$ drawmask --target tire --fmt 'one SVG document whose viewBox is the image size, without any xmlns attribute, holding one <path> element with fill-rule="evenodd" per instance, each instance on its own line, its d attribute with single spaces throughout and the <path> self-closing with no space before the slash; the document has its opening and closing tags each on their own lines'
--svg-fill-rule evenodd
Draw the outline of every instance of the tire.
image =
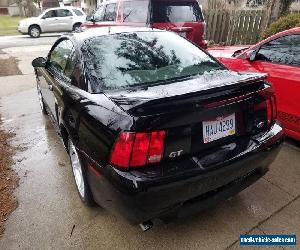
<svg viewBox="0 0 300 250">
<path fill-rule="evenodd" d="M 45 115 L 47 115 L 47 112 L 43 97 L 41 91 L 39 84 L 38 83 L 37 88 L 39 102 L 41 109 L 42 113 Z"/>
<path fill-rule="evenodd" d="M 33 25 L 29 27 L 28 35 L 29 33 L 30 37 L 35 38 L 36 38 L 40 37 L 41 31 L 39 27 L 40 26 L 35 25 Z"/>
<path fill-rule="evenodd" d="M 81 31 L 80 26 L 82 25 L 78 23 L 76 24 L 74 24 L 73 28 L 73 32 L 76 32 L 77 33 Z"/>
<path fill-rule="evenodd" d="M 82 162 L 75 146 L 70 138 L 68 138 L 68 152 L 70 159 L 73 174 L 77 190 L 81 200 L 87 206 L 94 206 L 95 204 L 93 197 L 88 185 L 85 174 L 85 170 L 83 166 Z"/>
</svg>

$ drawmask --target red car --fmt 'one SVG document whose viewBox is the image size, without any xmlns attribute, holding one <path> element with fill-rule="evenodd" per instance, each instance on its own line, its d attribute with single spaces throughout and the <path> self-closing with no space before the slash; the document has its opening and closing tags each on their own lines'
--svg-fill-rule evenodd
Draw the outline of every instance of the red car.
<svg viewBox="0 0 300 250">
<path fill-rule="evenodd" d="M 207 43 L 205 39 L 205 32 L 206 26 L 201 8 L 196 0 L 110 0 L 102 3 L 100 5 L 93 15 L 87 19 L 87 21 L 81 25 L 82 30 L 90 28 L 105 26 L 146 26 L 148 27 L 173 31 L 186 38 L 202 48 L 207 49 Z"/>
<path fill-rule="evenodd" d="M 232 70 L 240 72 L 247 71 L 268 73 L 268 81 L 272 83 L 275 90 L 278 107 L 278 117 L 285 129 L 286 134 L 290 137 L 300 141 L 300 26 L 277 34 L 266 39 L 253 46 L 233 46 L 212 48 L 208 50 L 212 55 L 216 57 L 225 65 Z"/>
</svg>

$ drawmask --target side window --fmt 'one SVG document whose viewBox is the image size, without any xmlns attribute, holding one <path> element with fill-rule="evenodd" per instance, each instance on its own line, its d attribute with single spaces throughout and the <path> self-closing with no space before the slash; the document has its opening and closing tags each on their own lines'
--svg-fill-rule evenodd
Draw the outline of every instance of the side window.
<svg viewBox="0 0 300 250">
<path fill-rule="evenodd" d="M 49 62 L 50 67 L 54 68 L 56 70 L 62 74 L 63 74 L 69 57 L 73 49 L 73 45 L 71 41 L 69 40 L 63 40 L 52 50 L 50 55 Z"/>
<path fill-rule="evenodd" d="M 82 73 L 81 64 L 79 60 L 77 60 L 75 64 L 74 62 L 74 68 L 72 73 L 71 80 L 72 85 L 77 87 L 83 90 L 87 91 L 87 87 L 85 83 L 85 78 L 84 78 Z"/>
<path fill-rule="evenodd" d="M 70 10 L 66 9 L 57 9 L 56 12 L 57 10 L 57 15 L 58 17 L 62 17 L 73 16 L 73 15 Z"/>
<path fill-rule="evenodd" d="M 104 15 L 105 6 L 101 5 L 94 14 L 93 17 L 93 18 L 96 22 L 100 22 L 103 21 Z"/>
<path fill-rule="evenodd" d="M 75 68 L 75 66 L 77 62 L 77 58 L 75 50 L 73 49 L 70 55 L 66 64 L 66 66 L 64 70 L 64 73 L 66 77 L 70 78 Z"/>
<path fill-rule="evenodd" d="M 73 9 L 73 11 L 77 16 L 81 16 L 85 14 L 81 11 L 77 9 Z"/>
<path fill-rule="evenodd" d="M 143 1 L 140 0 L 136 1 L 127 1 L 123 2 L 123 22 L 130 22 L 145 23 L 147 22 L 147 18 L 148 12 L 146 11 L 144 11 L 148 9 L 148 1 Z"/>
<path fill-rule="evenodd" d="M 290 35 L 282 37 L 281 37 L 263 45 L 259 50 L 257 54 L 256 59 L 259 60 L 282 64 L 289 65 L 293 65 L 300 66 L 300 35 Z"/>
<path fill-rule="evenodd" d="M 103 21 L 115 21 L 116 19 L 117 4 L 115 3 L 111 4 L 107 4 L 105 8 L 105 11 Z"/>
<path fill-rule="evenodd" d="M 50 18 L 57 17 L 56 11 L 55 10 L 51 10 L 47 12 L 43 15 L 42 19 L 43 18 L 44 19 Z"/>
</svg>

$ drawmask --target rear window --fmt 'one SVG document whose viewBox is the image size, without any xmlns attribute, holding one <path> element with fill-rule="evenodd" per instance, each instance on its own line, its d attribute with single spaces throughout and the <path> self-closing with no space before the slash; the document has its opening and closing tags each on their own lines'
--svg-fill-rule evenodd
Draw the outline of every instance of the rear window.
<svg viewBox="0 0 300 250">
<path fill-rule="evenodd" d="M 111 3 L 113 4 L 108 4 L 106 5 L 104 14 L 103 21 L 115 21 L 116 17 L 117 5 L 116 3 Z"/>
<path fill-rule="evenodd" d="M 85 14 L 81 11 L 77 9 L 73 9 L 74 13 L 78 16 L 81 16 Z"/>
<path fill-rule="evenodd" d="M 155 23 L 180 22 L 192 22 L 203 21 L 203 18 L 201 10 L 197 2 L 174 1 L 154 1 L 152 2 L 153 16 L 153 22 Z"/>
<path fill-rule="evenodd" d="M 138 32 L 134 33 L 126 33 L 90 38 L 84 42 L 81 49 L 87 70 L 91 78 L 93 79 L 91 88 L 93 93 L 101 92 L 104 89 L 117 89 L 129 87 L 157 85 L 169 82 L 173 80 L 178 80 L 197 75 L 201 75 L 207 72 L 224 69 L 221 65 L 197 47 L 183 38 L 171 32 Z"/>
<path fill-rule="evenodd" d="M 146 23 L 147 21 L 148 13 L 147 9 L 148 9 L 149 2 L 147 1 L 143 1 L 139 0 L 137 1 L 127 1 L 123 2 L 123 22 L 127 22 Z"/>
</svg>

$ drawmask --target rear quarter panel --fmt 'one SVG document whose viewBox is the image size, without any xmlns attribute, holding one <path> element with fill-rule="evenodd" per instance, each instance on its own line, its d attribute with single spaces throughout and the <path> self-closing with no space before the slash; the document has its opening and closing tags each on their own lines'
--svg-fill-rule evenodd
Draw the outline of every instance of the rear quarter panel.
<svg viewBox="0 0 300 250">
<path fill-rule="evenodd" d="M 113 144 L 119 132 L 122 130 L 130 129 L 132 125 L 132 119 L 112 102 L 103 94 L 90 94 L 77 88 L 68 90 L 68 97 L 65 101 L 65 108 L 63 116 L 64 123 L 70 132 L 79 150 L 94 162 L 104 167 L 106 164 Z M 70 121 L 70 116 L 75 116 L 74 122 Z"/>
</svg>

